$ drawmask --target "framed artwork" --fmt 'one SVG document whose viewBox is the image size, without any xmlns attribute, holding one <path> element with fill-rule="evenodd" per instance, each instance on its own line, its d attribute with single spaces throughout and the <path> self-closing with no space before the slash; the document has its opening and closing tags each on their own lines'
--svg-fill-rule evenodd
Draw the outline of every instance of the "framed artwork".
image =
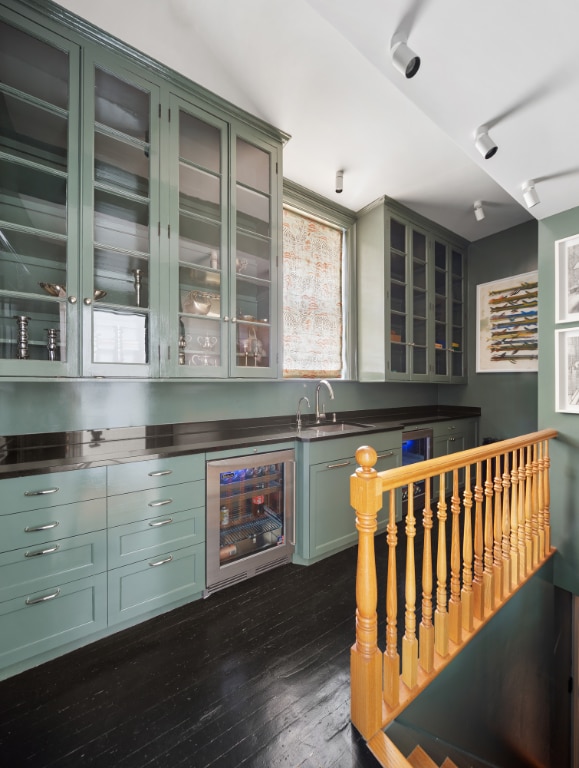
<svg viewBox="0 0 579 768">
<path fill-rule="evenodd" d="M 532 271 L 477 286 L 477 335 L 476 372 L 536 372 L 538 368 L 538 271 Z"/>
<path fill-rule="evenodd" d="M 579 328 L 555 330 L 556 410 L 564 412 L 579 413 Z"/>
<path fill-rule="evenodd" d="M 579 321 L 579 235 L 575 235 L 555 242 L 556 306 L 556 323 Z"/>
</svg>

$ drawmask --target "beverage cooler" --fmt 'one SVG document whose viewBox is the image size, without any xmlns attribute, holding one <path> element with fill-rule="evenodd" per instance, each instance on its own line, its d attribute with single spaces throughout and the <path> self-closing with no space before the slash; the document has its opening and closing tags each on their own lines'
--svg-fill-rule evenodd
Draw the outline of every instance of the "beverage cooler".
<svg viewBox="0 0 579 768">
<path fill-rule="evenodd" d="M 294 550 L 294 489 L 295 459 L 293 449 L 211 461 L 207 461 L 207 549 L 206 556 L 207 578 L 206 595 L 290 561 Z"/>
</svg>

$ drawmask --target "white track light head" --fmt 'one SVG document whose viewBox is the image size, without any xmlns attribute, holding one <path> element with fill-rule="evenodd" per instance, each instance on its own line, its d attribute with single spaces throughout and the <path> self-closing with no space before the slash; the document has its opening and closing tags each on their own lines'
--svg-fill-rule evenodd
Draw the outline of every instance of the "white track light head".
<svg viewBox="0 0 579 768">
<path fill-rule="evenodd" d="M 534 186 L 531 182 L 527 182 L 522 186 L 523 196 L 525 203 L 529 209 L 541 202 Z"/>
<path fill-rule="evenodd" d="M 481 201 L 477 200 L 474 204 L 474 214 L 477 221 L 481 221 L 485 219 L 485 213 Z"/>
<path fill-rule="evenodd" d="M 393 44 L 390 52 L 393 64 L 405 77 L 409 79 L 415 76 L 420 67 L 421 60 L 408 46 L 405 42 L 400 41 Z"/>
<path fill-rule="evenodd" d="M 492 140 L 486 131 L 482 131 L 477 134 L 475 141 L 475 146 L 484 158 L 485 159 L 489 159 L 493 157 L 498 150 L 497 146 Z"/>
<path fill-rule="evenodd" d="M 337 170 L 336 176 L 335 189 L 336 193 L 341 193 L 343 190 L 343 174 L 344 174 L 343 170 L 339 170 L 338 172 Z"/>
</svg>

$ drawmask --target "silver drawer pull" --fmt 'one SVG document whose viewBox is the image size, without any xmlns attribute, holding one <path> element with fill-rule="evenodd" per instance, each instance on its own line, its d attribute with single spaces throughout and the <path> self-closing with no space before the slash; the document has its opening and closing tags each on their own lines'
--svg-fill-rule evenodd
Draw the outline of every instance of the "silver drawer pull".
<svg viewBox="0 0 579 768">
<path fill-rule="evenodd" d="M 162 500 L 154 502 L 150 502 L 149 501 L 148 506 L 153 507 L 158 507 L 162 506 L 167 505 L 173 502 L 173 499 L 169 498 L 169 499 Z"/>
<path fill-rule="evenodd" d="M 38 550 L 30 551 L 26 551 L 24 556 L 27 558 L 50 554 L 56 552 L 59 548 L 58 544 L 54 546 L 47 549 Z"/>
<path fill-rule="evenodd" d="M 54 521 L 43 525 L 35 526 L 26 526 L 24 530 L 25 533 L 30 533 L 39 532 L 52 529 L 58 527 L 60 521 Z"/>
<path fill-rule="evenodd" d="M 149 477 L 159 477 L 168 475 L 172 474 L 172 470 L 165 470 L 161 471 L 157 471 L 148 473 Z"/>
<path fill-rule="evenodd" d="M 344 462 L 332 464 L 327 465 L 327 468 L 330 469 L 342 467 L 350 465 L 350 461 L 346 461 Z"/>
<path fill-rule="evenodd" d="M 160 521 L 153 521 L 149 522 L 149 526 L 152 527 L 158 527 L 163 526 L 169 524 L 173 522 L 173 518 L 170 517 Z"/>
<path fill-rule="evenodd" d="M 173 560 L 173 556 L 171 555 L 166 558 L 158 561 L 149 562 L 149 566 L 152 567 L 156 567 L 170 562 Z"/>
<path fill-rule="evenodd" d="M 394 455 L 394 451 L 388 451 L 388 452 L 381 454 L 380 453 L 377 457 L 377 459 L 381 459 L 389 457 L 393 455 Z"/>
<path fill-rule="evenodd" d="M 55 598 L 59 596 L 60 590 L 58 587 L 54 592 L 40 597 L 34 598 L 26 598 L 25 603 L 30 606 L 38 604 Z"/>
<path fill-rule="evenodd" d="M 59 487 L 54 487 L 52 488 L 45 489 L 30 491 L 25 491 L 23 496 L 29 497 L 36 496 L 47 495 L 55 493 L 59 491 Z"/>
</svg>

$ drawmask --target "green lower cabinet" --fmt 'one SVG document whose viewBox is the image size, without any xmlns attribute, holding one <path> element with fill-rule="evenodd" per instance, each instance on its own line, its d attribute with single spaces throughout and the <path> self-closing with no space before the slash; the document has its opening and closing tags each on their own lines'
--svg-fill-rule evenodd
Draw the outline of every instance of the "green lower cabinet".
<svg viewBox="0 0 579 768">
<path fill-rule="evenodd" d="M 166 551 L 152 558 L 111 570 L 108 574 L 108 620 L 110 625 L 132 620 L 144 614 L 150 614 L 163 611 L 168 606 L 186 601 L 200 594 L 205 586 L 205 544 L 203 543 L 175 551 Z"/>
<path fill-rule="evenodd" d="M 433 458 L 445 456 L 475 447 L 477 443 L 478 419 L 458 419 L 438 423 L 433 426 Z M 451 473 L 446 473 L 446 491 L 447 495 L 451 494 L 453 489 L 453 478 Z M 464 487 L 464 472 L 459 470 L 459 486 Z M 434 492 L 437 493 L 438 487 L 438 482 L 435 478 L 434 485 Z"/>
<path fill-rule="evenodd" d="M 355 512 L 350 505 L 350 478 L 357 468 L 355 449 L 365 443 L 375 448 L 378 458 L 375 469 L 381 472 L 401 465 L 401 441 L 399 433 L 375 433 L 365 436 L 320 442 L 304 451 L 310 457 L 309 468 L 305 465 L 308 476 L 302 479 L 300 490 L 302 509 L 298 511 L 298 540 L 294 561 L 303 564 L 313 562 L 357 543 L 358 537 Z M 388 509 L 383 507 L 378 514 L 378 531 L 386 528 Z M 320 458 L 324 454 L 338 457 L 312 463 L 311 459 Z M 397 519 L 401 513 L 401 500 L 397 497 Z M 342 449 L 352 451 L 349 455 L 336 453 Z"/>
<path fill-rule="evenodd" d="M 87 637 L 105 628 L 107 624 L 106 574 L 102 573 L 61 585 L 57 580 L 42 590 L 0 603 L 0 670 Z"/>
</svg>

